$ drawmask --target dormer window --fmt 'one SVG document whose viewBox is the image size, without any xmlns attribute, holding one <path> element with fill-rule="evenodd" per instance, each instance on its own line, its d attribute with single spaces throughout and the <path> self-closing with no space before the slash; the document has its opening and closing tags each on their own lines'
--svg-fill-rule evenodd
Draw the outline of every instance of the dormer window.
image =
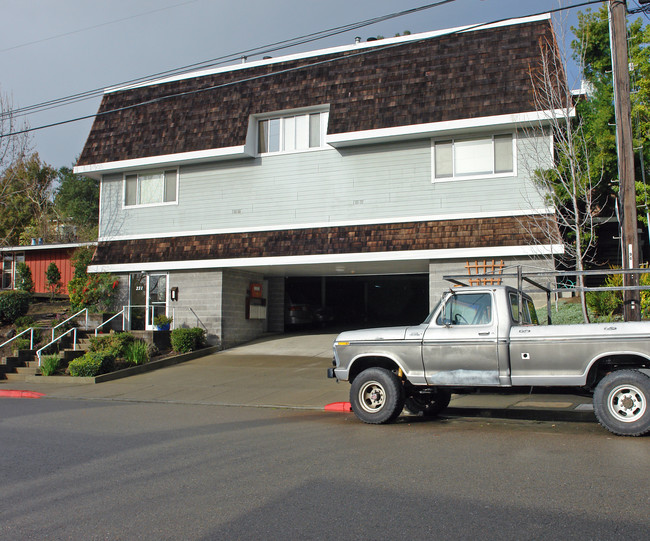
<svg viewBox="0 0 650 541">
<path fill-rule="evenodd" d="M 328 112 L 314 112 L 312 113 L 284 115 L 260 119 L 257 124 L 258 132 L 258 154 L 292 152 L 323 148 L 327 126 Z"/>
</svg>

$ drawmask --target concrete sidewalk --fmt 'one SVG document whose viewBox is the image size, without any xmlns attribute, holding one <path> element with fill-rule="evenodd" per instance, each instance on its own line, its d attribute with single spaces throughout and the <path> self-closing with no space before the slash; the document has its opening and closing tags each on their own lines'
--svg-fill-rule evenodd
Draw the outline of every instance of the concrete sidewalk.
<svg viewBox="0 0 650 541">
<path fill-rule="evenodd" d="M 322 335 L 272 337 L 158 370 L 121 379 L 92 385 L 36 382 L 0 382 L 0 397 L 4 391 L 17 390 L 43 393 L 48 398 L 57 398 L 198 404 L 229 406 L 269 407 L 323 410 L 326 404 L 349 401 L 349 384 L 345 382 L 338 383 L 326 377 L 326 371 L 331 365 L 331 345 L 335 335 Z M 473 394 L 469 395 L 453 395 L 447 415 L 553 420 L 595 421 L 590 398 L 571 395 L 539 394 L 508 394 L 502 395 Z"/>
</svg>

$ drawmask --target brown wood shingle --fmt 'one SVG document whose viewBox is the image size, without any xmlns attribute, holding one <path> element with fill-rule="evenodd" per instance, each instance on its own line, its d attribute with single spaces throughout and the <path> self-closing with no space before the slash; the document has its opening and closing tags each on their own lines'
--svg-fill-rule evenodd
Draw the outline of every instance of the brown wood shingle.
<svg viewBox="0 0 650 541">
<path fill-rule="evenodd" d="M 550 21 L 544 20 L 443 36 L 386 47 L 379 46 L 360 54 L 356 51 L 298 59 L 105 94 L 98 112 L 116 111 L 96 118 L 77 165 L 83 165 L 245 145 L 249 115 L 316 105 L 330 104 L 328 133 L 333 134 L 469 118 L 534 111 L 530 70 L 538 66 L 541 42 L 556 43 Z M 123 108 L 166 96 L 176 96 L 133 108 Z"/>
<path fill-rule="evenodd" d="M 334 254 L 453 249 L 484 247 L 529 245 L 537 243 L 545 244 L 549 243 L 531 217 L 500 217 L 490 218 L 384 224 L 369 226 L 347 226 L 247 233 L 214 234 L 156 239 L 142 239 L 99 242 L 92 264 L 171 262 L 203 260 Z"/>
</svg>

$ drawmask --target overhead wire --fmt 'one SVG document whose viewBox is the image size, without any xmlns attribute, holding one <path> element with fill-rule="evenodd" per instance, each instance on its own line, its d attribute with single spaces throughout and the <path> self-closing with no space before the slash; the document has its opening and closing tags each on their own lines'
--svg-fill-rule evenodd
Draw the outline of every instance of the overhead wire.
<svg viewBox="0 0 650 541">
<path fill-rule="evenodd" d="M 147 105 L 165 100 L 215 89 L 245 82 L 256 79 L 268 77 L 287 72 L 303 69 L 317 65 L 328 63 L 352 56 L 362 55 L 379 50 L 401 46 L 404 43 L 395 43 L 390 45 L 371 48 L 352 54 L 344 55 L 323 61 L 299 66 L 283 70 L 277 70 L 255 77 L 242 79 L 223 84 L 164 96 L 118 108 L 47 124 L 35 127 L 31 127 L 0 135 L 0 138 L 13 136 L 85 120 Z M 526 16 L 535 16 L 562 11 L 595 4 L 602 3 L 602 0 L 590 0 L 576 4 L 536 13 Z M 510 18 L 506 18 L 468 26 L 458 30 L 453 30 L 441 36 L 464 32 L 510 20 Z M 449 3 L 456 0 L 442 0 L 442 1 L 405 11 L 412 12 Z M 154 76 L 150 78 L 143 78 L 123 83 L 127 85 L 154 81 L 160 76 Z M 181 73 L 172 74 L 163 71 L 163 75 L 177 75 Z M 121 85 L 113 85 L 109 88 Z"/>
</svg>

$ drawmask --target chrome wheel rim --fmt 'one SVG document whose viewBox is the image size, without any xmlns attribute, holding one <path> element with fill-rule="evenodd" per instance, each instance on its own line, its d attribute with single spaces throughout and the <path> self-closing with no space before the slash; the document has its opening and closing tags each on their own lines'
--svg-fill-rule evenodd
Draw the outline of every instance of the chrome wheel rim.
<svg viewBox="0 0 650 541">
<path fill-rule="evenodd" d="M 642 418 L 646 410 L 647 402 L 643 393 L 637 386 L 626 384 L 628 385 L 619 385 L 610 392 L 608 398 L 608 408 L 611 413 L 617 420 L 628 423 L 637 421 Z"/>
<path fill-rule="evenodd" d="M 358 393 L 359 403 L 363 410 L 369 413 L 377 413 L 384 407 L 386 400 L 386 394 L 383 386 L 378 381 L 369 381 L 362 385 Z"/>
</svg>

